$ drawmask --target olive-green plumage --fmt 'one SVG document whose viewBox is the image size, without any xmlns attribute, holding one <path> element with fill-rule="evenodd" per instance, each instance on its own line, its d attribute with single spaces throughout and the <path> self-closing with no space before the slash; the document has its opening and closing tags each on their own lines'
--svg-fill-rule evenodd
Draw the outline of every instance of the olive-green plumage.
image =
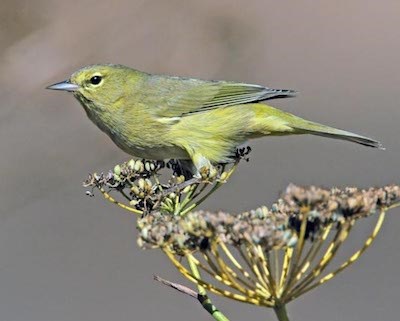
<svg viewBox="0 0 400 321">
<path fill-rule="evenodd" d="M 89 118 L 117 144 L 121 149 L 134 156 L 152 159 L 191 159 L 198 170 L 204 166 L 209 166 L 213 163 L 228 162 L 235 153 L 236 147 L 249 139 L 271 135 L 312 134 L 351 141 L 368 146 L 382 148 L 380 143 L 372 139 L 348 132 L 308 121 L 259 102 L 274 98 L 295 96 L 295 92 L 291 90 L 278 90 L 256 85 L 221 81 L 209 81 L 147 74 L 121 65 L 93 65 L 81 69 L 74 73 L 69 80 L 47 87 L 53 89 L 72 91 L 83 106 Z"/>
</svg>

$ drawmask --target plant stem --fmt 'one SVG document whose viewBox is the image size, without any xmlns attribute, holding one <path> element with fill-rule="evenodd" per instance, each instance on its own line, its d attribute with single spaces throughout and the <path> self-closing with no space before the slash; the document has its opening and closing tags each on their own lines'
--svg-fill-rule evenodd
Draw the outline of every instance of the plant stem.
<svg viewBox="0 0 400 321">
<path fill-rule="evenodd" d="M 229 319 L 220 311 L 214 306 L 211 300 L 208 296 L 206 291 L 203 286 L 198 285 L 198 292 L 199 290 L 198 299 L 199 301 L 202 305 L 205 310 L 210 313 L 213 318 L 217 321 L 229 321 Z M 191 269 L 194 276 L 200 280 L 201 276 L 196 264 L 193 261 L 190 256 L 188 256 L 188 260 L 190 268 Z"/>
<path fill-rule="evenodd" d="M 199 295 L 199 301 L 202 305 L 205 310 L 210 313 L 213 318 L 218 321 L 229 321 L 229 319 L 220 311 L 216 308 L 206 294 L 203 296 Z"/>
<path fill-rule="evenodd" d="M 274 307 L 274 310 L 279 321 L 290 321 L 287 314 L 286 307 L 283 303 L 282 305 L 278 305 Z"/>
</svg>

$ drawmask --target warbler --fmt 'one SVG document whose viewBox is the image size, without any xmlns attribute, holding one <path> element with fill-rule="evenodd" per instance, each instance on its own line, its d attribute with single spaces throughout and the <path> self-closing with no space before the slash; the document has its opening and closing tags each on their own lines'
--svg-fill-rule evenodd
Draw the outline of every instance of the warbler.
<svg viewBox="0 0 400 321">
<path fill-rule="evenodd" d="M 114 141 L 116 145 L 129 154 L 141 158 L 162 160 L 167 159 L 190 160 L 198 174 L 201 169 L 212 169 L 214 164 L 230 162 L 236 153 L 236 148 L 250 139 L 266 136 L 309 134 L 345 140 L 376 148 L 383 148 L 380 142 L 360 135 L 306 120 L 263 103 L 262 101 L 279 98 L 296 96 L 296 91 L 284 89 L 274 89 L 258 85 L 225 81 L 208 81 L 198 79 L 149 74 L 122 65 L 98 64 L 84 67 L 72 74 L 68 80 L 51 85 L 48 89 L 72 92 L 81 104 L 91 120 Z"/>
</svg>

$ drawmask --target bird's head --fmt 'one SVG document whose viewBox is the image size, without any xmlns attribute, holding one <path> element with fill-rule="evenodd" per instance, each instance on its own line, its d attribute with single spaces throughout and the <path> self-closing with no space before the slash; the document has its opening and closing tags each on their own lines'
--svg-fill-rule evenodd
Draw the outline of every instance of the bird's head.
<svg viewBox="0 0 400 321">
<path fill-rule="evenodd" d="M 76 98 L 87 108 L 91 109 L 95 108 L 100 109 L 111 109 L 115 106 L 115 102 L 124 97 L 128 96 L 130 91 L 132 91 L 134 83 L 138 81 L 138 72 L 130 68 L 120 65 L 91 65 L 78 70 L 67 80 L 51 85 L 47 89 L 68 91 L 73 93 Z"/>
</svg>

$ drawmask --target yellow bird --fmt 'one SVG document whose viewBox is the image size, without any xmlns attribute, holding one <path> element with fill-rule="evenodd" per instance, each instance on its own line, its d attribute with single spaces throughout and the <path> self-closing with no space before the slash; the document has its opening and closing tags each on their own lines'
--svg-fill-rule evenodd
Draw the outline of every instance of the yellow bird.
<svg viewBox="0 0 400 321">
<path fill-rule="evenodd" d="M 260 102 L 269 99 L 294 96 L 296 92 L 292 90 L 274 89 L 258 85 L 223 81 L 208 81 L 196 79 L 149 74 L 120 65 L 103 64 L 87 66 L 75 72 L 68 80 L 52 85 L 46 88 L 72 92 L 82 105 L 90 119 L 124 151 L 134 156 L 150 159 L 170 159 L 191 160 L 197 172 L 204 168 L 213 169 L 213 164 L 231 161 L 237 147 L 250 139 L 266 136 L 275 136 L 301 134 L 310 134 L 355 142 L 363 145 L 383 149 L 378 141 L 356 134 L 309 121 Z"/>
</svg>

